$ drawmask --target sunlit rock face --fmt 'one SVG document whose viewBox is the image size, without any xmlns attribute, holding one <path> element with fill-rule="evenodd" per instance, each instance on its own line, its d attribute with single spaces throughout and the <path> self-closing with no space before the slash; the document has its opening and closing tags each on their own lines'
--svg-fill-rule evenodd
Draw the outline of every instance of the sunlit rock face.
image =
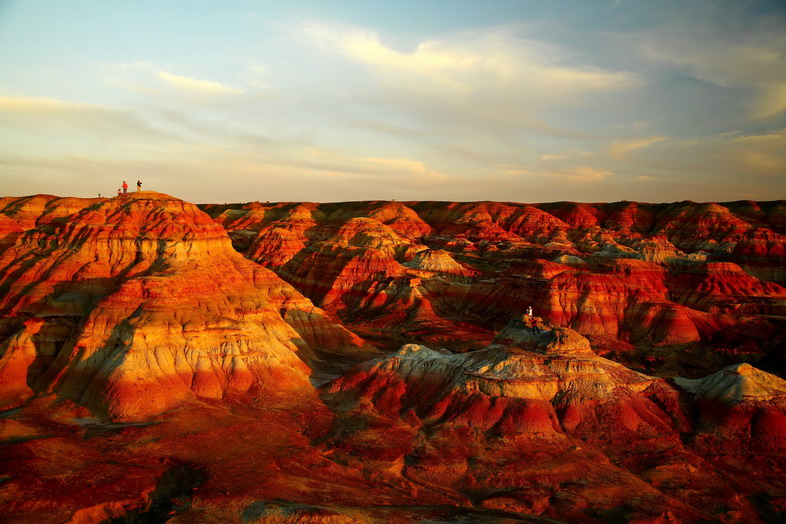
<svg viewBox="0 0 786 524">
<path fill-rule="evenodd" d="M 163 194 L 141 192 L 110 199 L 79 199 L 44 196 L 0 199 L 0 436 L 4 468 L 0 477 L 0 520 L 14 522 L 164 521 L 477 522 L 779 522 L 786 511 L 783 324 L 785 296 L 778 266 L 786 224 L 783 202 L 550 204 L 416 202 L 260 203 L 198 207 Z M 523 315 L 529 305 L 534 308 L 534 323 Z M 349 328 L 380 347 L 376 352 Z"/>
<path fill-rule="evenodd" d="M 107 200 L 72 202 L 66 211 L 23 233 L 0 259 L 0 327 L 6 338 L 0 366 L 4 401 L 14 403 L 34 394 L 49 392 L 74 400 L 101 414 L 117 419 L 137 419 L 160 413 L 180 404 L 200 398 L 219 399 L 232 391 L 273 398 L 295 392 L 311 392 L 308 363 L 332 352 L 362 353 L 371 349 L 272 272 L 236 254 L 224 229 L 193 205 L 162 194 L 141 192 Z"/>
<path fill-rule="evenodd" d="M 699 408 L 699 430 L 717 439 L 727 448 L 738 449 L 747 445 L 771 453 L 786 450 L 786 380 L 757 369 L 749 364 L 744 363 L 727 367 L 709 376 L 699 379 L 674 378 L 675 383 L 692 396 L 694 402 Z"/>
<path fill-rule="evenodd" d="M 93 203 L 101 201 L 100 199 L 61 198 L 49 195 L 37 195 L 20 198 L 8 197 L 0 198 L 0 254 L 7 248 L 12 246 L 23 231 L 45 225 L 74 213 Z"/>
<path fill-rule="evenodd" d="M 574 330 L 540 324 L 540 333 L 515 320 L 507 325 L 488 348 L 463 354 L 409 343 L 387 357 L 365 362 L 324 387 L 326 399 L 339 416 L 328 439 L 334 459 L 377 469 L 385 480 L 392 483 L 397 476 L 452 493 L 470 496 L 476 505 L 571 521 L 594 521 L 593 516 L 613 513 L 630 500 L 628 517 L 643 522 L 679 521 L 684 522 L 723 519 L 759 521 L 756 507 L 729 488 L 737 473 L 724 458 L 716 458 L 718 448 L 750 461 L 779 461 L 783 420 L 783 381 L 745 364 L 702 379 L 670 381 L 642 374 L 596 355 L 589 341 Z M 769 484 L 773 470 L 763 466 L 750 485 Z M 707 406 L 706 399 L 728 404 Z M 757 402 L 755 410 L 739 407 Z M 380 435 L 389 435 L 383 446 Z M 726 447 L 717 447 L 718 437 Z"/>
<path fill-rule="evenodd" d="M 485 431 L 497 431 L 502 434 L 533 433 L 569 434 L 591 440 L 599 438 L 628 439 L 636 435 L 647 439 L 659 433 L 664 439 L 676 436 L 675 420 L 685 421 L 678 409 L 677 392 L 663 381 L 631 370 L 622 365 L 597 356 L 592 350 L 588 340 L 569 328 L 559 328 L 533 333 L 521 323 L 512 322 L 489 348 L 464 354 L 453 354 L 446 350 L 435 350 L 416 344 L 405 345 L 392 355 L 357 367 L 330 385 L 327 392 L 349 405 L 364 406 L 390 417 L 400 417 L 410 409 L 426 424 L 462 423 Z"/>
<path fill-rule="evenodd" d="M 606 350 L 625 355 L 626 348 L 677 347 L 690 345 L 712 355 L 711 362 L 734 362 L 725 355 L 739 352 L 766 357 L 783 342 L 786 290 L 783 286 L 784 249 L 784 203 L 762 202 L 645 204 L 630 202 L 603 204 L 554 203 L 533 205 L 489 202 L 349 202 L 330 204 L 252 204 L 202 207 L 234 237 L 251 240 L 235 244 L 249 258 L 276 272 L 321 307 L 333 312 L 354 328 L 392 329 L 417 334 L 421 343 L 449 343 L 445 330 L 454 329 L 486 342 L 512 318 L 519 318 L 529 305 L 554 324 L 573 328 Z"/>
</svg>

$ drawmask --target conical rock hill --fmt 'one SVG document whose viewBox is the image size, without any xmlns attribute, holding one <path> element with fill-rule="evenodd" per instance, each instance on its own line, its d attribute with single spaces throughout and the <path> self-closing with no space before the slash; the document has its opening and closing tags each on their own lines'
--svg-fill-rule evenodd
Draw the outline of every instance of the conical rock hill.
<svg viewBox="0 0 786 524">
<path fill-rule="evenodd" d="M 715 373 L 700 379 L 675 378 L 674 382 L 694 397 L 693 401 L 698 411 L 698 425 L 701 430 L 718 440 L 719 444 L 727 448 L 737 449 L 749 446 L 772 453 L 786 451 L 786 380 L 758 369 L 745 362 L 727 367 Z"/>
<path fill-rule="evenodd" d="M 198 398 L 219 398 L 236 391 L 270 399 L 283 398 L 294 392 L 311 395 L 307 361 L 319 360 L 319 352 L 367 353 L 370 348 L 273 273 L 235 253 L 224 229 L 193 205 L 160 193 L 140 192 L 92 203 L 71 215 L 25 232 L 0 258 L 0 330 L 9 336 L 0 356 L 0 398 L 9 406 L 35 394 L 52 392 L 85 405 L 98 414 L 117 419 L 142 419 Z"/>
</svg>

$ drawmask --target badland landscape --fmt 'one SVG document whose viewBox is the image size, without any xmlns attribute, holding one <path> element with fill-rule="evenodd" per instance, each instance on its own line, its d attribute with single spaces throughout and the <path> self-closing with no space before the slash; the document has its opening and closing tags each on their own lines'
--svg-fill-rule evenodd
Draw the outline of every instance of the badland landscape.
<svg viewBox="0 0 786 524">
<path fill-rule="evenodd" d="M 363 0 L 134 0 L 0 0 L 0 523 L 325 523 L 786 523 L 786 31 L 784 0 L 449 0 L 374 2 Z"/>
<path fill-rule="evenodd" d="M 142 191 L 110 198 L 12 197 L 0 199 L 0 344 L 3 521 L 10 522 L 504 522 L 780 522 L 786 514 L 786 382 L 783 378 L 786 328 L 786 202 L 549 204 L 482 202 L 393 202 L 192 204 L 158 192 Z M 524 322 L 528 305 L 539 320 L 536 331 Z"/>
</svg>

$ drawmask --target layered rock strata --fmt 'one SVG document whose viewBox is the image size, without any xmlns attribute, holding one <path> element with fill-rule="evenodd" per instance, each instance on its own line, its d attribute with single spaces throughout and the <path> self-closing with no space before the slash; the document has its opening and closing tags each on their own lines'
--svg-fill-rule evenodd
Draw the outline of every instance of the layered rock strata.
<svg viewBox="0 0 786 524">
<path fill-rule="evenodd" d="M 760 522 L 760 507 L 750 502 L 756 492 L 780 493 L 777 472 L 783 463 L 780 450 L 784 411 L 782 403 L 786 382 L 745 364 L 699 380 L 677 379 L 678 388 L 667 380 L 645 375 L 595 355 L 588 340 L 570 328 L 552 328 L 544 322 L 535 333 L 519 321 L 511 321 L 488 348 L 461 355 L 409 343 L 392 355 L 360 365 L 325 387 L 326 399 L 341 414 L 327 440 L 335 461 L 372 465 L 385 482 L 394 483 L 399 476 L 420 486 L 472 500 L 478 506 L 555 519 L 592 522 L 623 518 L 639 522 L 697 522 L 719 520 Z M 744 485 L 736 478 L 737 460 L 755 462 L 757 470 Z M 724 439 L 724 452 L 720 455 L 707 437 Z M 719 411 L 704 401 L 735 404 Z M 733 420 L 718 420 L 719 412 Z M 388 434 L 385 446 L 377 439 Z M 748 432 L 742 440 L 736 432 Z"/>
<path fill-rule="evenodd" d="M 272 398 L 298 391 L 311 392 L 309 363 L 329 353 L 364 354 L 372 349 L 272 272 L 240 256 L 232 248 L 225 231 L 193 205 L 162 194 L 141 192 L 93 203 L 89 201 L 73 207 L 79 211 L 56 218 L 23 233 L 0 258 L 0 332 L 4 333 L 0 370 L 4 402 L 9 406 L 35 394 L 51 392 L 90 407 L 97 413 L 119 419 L 142 419 L 196 398 L 221 398 L 234 392 Z"/>
<path fill-rule="evenodd" d="M 786 451 L 786 380 L 760 370 L 748 364 L 743 363 L 727 367 L 709 376 L 699 379 L 687 379 L 678 377 L 673 380 L 677 385 L 692 395 L 694 404 L 699 408 L 699 426 L 701 431 L 720 439 L 726 448 L 738 449 L 742 446 L 750 446 L 768 453 L 776 453 Z"/>
<path fill-rule="evenodd" d="M 692 359 L 720 364 L 734 362 L 737 354 L 756 355 L 765 362 L 783 342 L 786 296 L 782 272 L 784 247 L 784 203 L 762 202 L 644 204 L 631 202 L 604 204 L 551 203 L 535 205 L 487 202 L 351 202 L 332 204 L 245 204 L 241 206 L 203 206 L 233 236 L 247 238 L 246 256 L 269 268 L 321 306 L 356 328 L 390 329 L 423 334 L 422 342 L 450 343 L 442 334 L 451 326 L 480 340 L 522 314 L 529 305 L 550 322 L 575 329 L 606 350 L 620 354 L 634 346 L 648 352 L 652 347 L 676 348 L 690 346 L 713 354 Z M 431 339 L 425 326 L 433 326 Z"/>
</svg>

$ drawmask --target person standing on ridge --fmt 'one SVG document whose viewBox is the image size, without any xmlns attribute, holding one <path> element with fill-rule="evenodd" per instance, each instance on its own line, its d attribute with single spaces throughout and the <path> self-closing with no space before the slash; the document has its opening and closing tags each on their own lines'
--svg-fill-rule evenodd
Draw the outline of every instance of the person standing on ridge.
<svg viewBox="0 0 786 524">
<path fill-rule="evenodd" d="M 138 180 L 136 184 L 137 186 L 137 191 L 141 191 L 141 187 L 142 185 L 141 180 Z"/>
<path fill-rule="evenodd" d="M 122 190 L 123 194 L 125 194 L 127 193 L 128 185 L 126 182 L 127 181 L 123 181 L 122 186 Z"/>
<path fill-rule="evenodd" d="M 535 317 L 531 316 L 529 316 L 529 324 L 531 328 L 531 333 L 533 334 L 540 333 L 540 329 L 538 327 L 538 321 Z"/>
</svg>

